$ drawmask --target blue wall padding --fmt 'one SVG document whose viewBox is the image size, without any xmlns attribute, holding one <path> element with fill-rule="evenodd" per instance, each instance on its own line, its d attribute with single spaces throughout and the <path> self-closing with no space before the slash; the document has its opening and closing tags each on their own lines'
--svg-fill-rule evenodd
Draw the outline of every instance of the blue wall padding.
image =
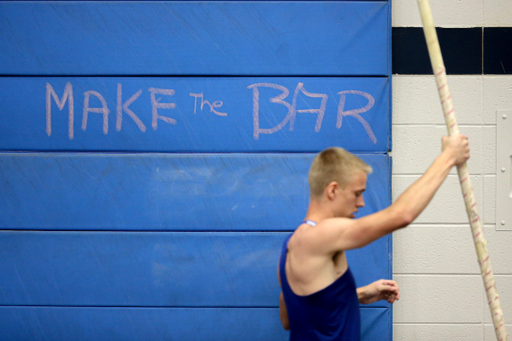
<svg viewBox="0 0 512 341">
<path fill-rule="evenodd" d="M 243 77 L 174 77 L 170 78 L 126 77 L 0 77 L 0 86 L 3 90 L 0 126 L 0 150 L 41 150 L 206 152 L 286 151 L 313 152 L 334 145 L 361 152 L 385 152 L 389 149 L 390 101 L 390 83 L 387 77 L 281 77 L 277 78 Z M 275 103 L 274 98 L 284 95 L 281 102 Z M 165 118 L 174 120 L 166 123 Z"/>
<path fill-rule="evenodd" d="M 290 335 L 280 327 L 278 308 L 279 287 L 275 276 L 282 243 L 304 217 L 308 203 L 307 172 L 315 152 L 335 144 L 356 153 L 373 167 L 360 217 L 390 205 L 391 74 L 390 61 L 391 3 L 386 1 L 234 1 L 22 2 L 0 1 L 0 197 L 0 339 L 5 340 L 284 340 Z M 391 237 L 387 236 L 361 249 L 346 252 L 358 286 L 391 276 Z M 361 306 L 362 341 L 392 340 L 392 308 L 387 302 Z"/>
<path fill-rule="evenodd" d="M 232 340 L 250 341 L 287 340 L 289 334 L 280 326 L 278 308 L 220 308 L 216 309 L 200 308 L 107 308 L 89 307 L 78 308 L 72 307 L 0 307 L 0 327 L 3 331 L 2 340 L 7 341 L 29 340 L 33 341 L 60 340 L 70 340 L 83 341 L 96 340 L 101 341 L 122 340 L 126 341 L 151 340 L 213 340 L 217 341 Z M 388 330 L 389 309 L 361 309 L 362 329 L 362 339 L 370 341 L 391 340 L 390 336 L 384 331 Z M 40 328 L 43 326 L 52 326 L 52 328 Z"/>
<path fill-rule="evenodd" d="M 280 289 L 277 283 L 276 269 L 282 243 L 289 233 L 265 232 L 187 232 L 74 232 L 0 231 L 0 280 L 4 289 L 0 292 L 0 305 L 59 306 L 227 307 L 277 307 Z M 361 250 L 351 251 L 352 268 L 358 285 L 363 286 L 378 278 L 387 276 L 387 263 L 388 239 L 384 238 Z M 389 303 L 382 301 L 372 305 L 376 307 L 387 307 Z"/>
<path fill-rule="evenodd" d="M 152 231 L 157 230 L 264 231 L 293 231 L 303 218 L 309 201 L 307 174 L 314 154 L 158 154 L 36 153 L 1 153 L 0 158 L 0 179 L 4 193 L 0 198 L 0 206 L 5 214 L 0 215 L 0 229 L 93 230 L 127 230 Z M 366 207 L 360 210 L 360 216 L 389 206 L 389 157 L 381 154 L 366 154 L 360 156 L 375 169 L 368 179 L 368 189 L 365 195 Z"/>
<path fill-rule="evenodd" d="M 59 2 L 51 4 L 44 2 L 2 2 L 0 13 L 0 73 L 15 75 L 136 75 L 329 75 L 388 75 L 389 34 L 391 27 L 389 20 L 389 4 L 385 2 L 229 2 L 221 3 L 175 2 L 85 2 L 81 3 Z"/>
<path fill-rule="evenodd" d="M 372 341 L 382 341 L 387 340 L 391 341 L 393 339 L 393 335 L 391 326 L 392 324 L 392 320 L 391 309 L 377 308 L 369 308 L 363 307 L 360 309 L 361 315 L 361 340 Z"/>
</svg>

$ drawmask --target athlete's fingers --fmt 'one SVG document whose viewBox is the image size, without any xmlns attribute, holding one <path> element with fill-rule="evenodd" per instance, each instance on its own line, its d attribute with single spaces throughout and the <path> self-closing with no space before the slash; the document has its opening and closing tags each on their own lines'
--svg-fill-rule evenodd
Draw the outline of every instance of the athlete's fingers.
<svg viewBox="0 0 512 341">
<path fill-rule="evenodd" d="M 388 280 L 384 281 L 389 285 L 398 287 L 398 283 L 396 281 L 392 280 Z"/>
<path fill-rule="evenodd" d="M 381 280 L 381 284 L 392 286 L 398 287 L 398 285 L 396 281 L 390 280 Z"/>
<path fill-rule="evenodd" d="M 385 291 L 394 292 L 392 293 L 397 293 L 399 292 L 399 288 L 397 286 L 387 285 L 382 285 L 380 288 L 381 293 L 382 292 Z"/>
<path fill-rule="evenodd" d="M 389 303 L 393 303 L 397 300 L 399 299 L 399 293 L 389 293 L 388 297 L 387 295 L 387 300 Z"/>
</svg>

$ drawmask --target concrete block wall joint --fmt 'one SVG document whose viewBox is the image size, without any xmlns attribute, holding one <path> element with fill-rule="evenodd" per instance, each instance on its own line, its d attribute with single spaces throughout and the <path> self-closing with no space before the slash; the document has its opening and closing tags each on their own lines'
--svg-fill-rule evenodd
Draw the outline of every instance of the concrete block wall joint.
<svg viewBox="0 0 512 341">
<path fill-rule="evenodd" d="M 488 302 L 490 308 L 497 339 L 499 341 L 507 341 L 508 337 L 504 322 L 502 310 L 499 301 L 499 296 L 497 292 L 493 273 L 491 268 L 490 259 L 486 245 L 486 241 L 483 235 L 481 220 L 478 213 L 475 199 L 467 165 L 463 164 L 457 168 L 458 173 L 466 208 L 478 257 L 480 268 L 486 291 Z M 446 77 L 446 72 L 428 0 L 418 0 L 424 31 L 430 58 L 435 77 L 439 95 L 449 135 L 458 134 L 459 130 Z"/>
</svg>

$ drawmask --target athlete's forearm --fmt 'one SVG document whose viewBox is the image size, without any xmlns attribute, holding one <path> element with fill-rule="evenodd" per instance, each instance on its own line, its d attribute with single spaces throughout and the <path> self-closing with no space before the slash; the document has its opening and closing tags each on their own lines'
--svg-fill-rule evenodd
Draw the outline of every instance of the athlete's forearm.
<svg viewBox="0 0 512 341">
<path fill-rule="evenodd" d="M 365 302 L 367 287 L 368 286 L 364 286 L 364 287 L 357 288 L 357 294 L 359 303 L 364 304 Z"/>
<path fill-rule="evenodd" d="M 366 286 L 365 286 L 358 288 L 357 287 L 357 292 L 358 300 L 360 304 L 367 304 L 375 302 L 376 300 L 371 298 L 375 298 L 375 295 L 379 293 L 372 292 L 371 288 L 371 284 Z"/>
</svg>

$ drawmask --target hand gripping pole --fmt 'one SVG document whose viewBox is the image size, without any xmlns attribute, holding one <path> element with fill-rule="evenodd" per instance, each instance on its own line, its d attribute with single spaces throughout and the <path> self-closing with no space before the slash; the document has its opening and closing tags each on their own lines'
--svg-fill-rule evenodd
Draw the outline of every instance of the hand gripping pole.
<svg viewBox="0 0 512 341">
<path fill-rule="evenodd" d="M 505 327 L 503 315 L 499 300 L 499 296 L 496 289 L 495 282 L 486 245 L 486 241 L 483 235 L 481 220 L 478 213 L 475 199 L 466 162 L 462 165 L 457 167 L 460 183 L 471 228 L 478 259 L 496 334 L 497 341 L 508 341 L 508 336 Z M 449 135 L 458 134 L 459 130 L 456 119 L 449 89 L 447 81 L 445 68 L 433 20 L 429 2 L 428 0 L 418 0 L 424 31 L 430 58 L 437 85 L 440 98 Z"/>
</svg>

